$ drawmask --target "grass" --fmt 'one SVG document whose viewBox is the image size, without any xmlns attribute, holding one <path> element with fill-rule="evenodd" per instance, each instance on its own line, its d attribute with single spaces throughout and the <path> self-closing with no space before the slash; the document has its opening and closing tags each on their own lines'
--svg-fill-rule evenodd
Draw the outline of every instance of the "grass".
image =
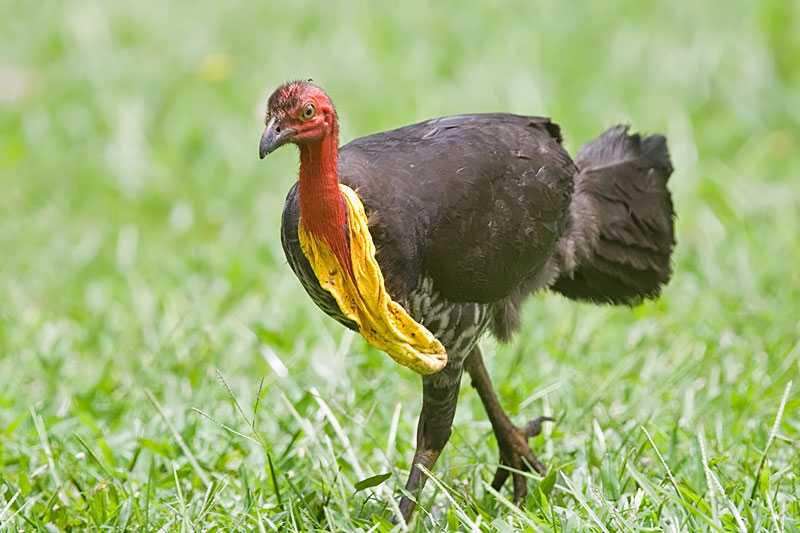
<svg viewBox="0 0 800 533">
<path fill-rule="evenodd" d="M 667 134 L 676 170 L 670 183 L 679 215 L 674 278 L 661 299 L 632 310 L 579 305 L 545 293 L 526 306 L 524 333 L 510 346 L 482 343 L 502 401 L 518 423 L 543 413 L 558 419 L 532 442 L 550 474 L 529 480 L 530 494 L 521 510 L 509 504 L 509 488 L 494 493 L 487 485 L 496 466 L 496 445 L 478 398 L 465 384 L 452 438 L 426 489 L 413 531 L 800 531 L 800 228 L 799 167 L 800 12 L 796 2 L 734 0 L 727 3 L 558 2 L 410 3 L 390 8 L 367 2 L 290 2 L 224 6 L 217 2 L 42 2 L 0 3 L 0 328 L 0 529 L 8 531 L 114 530 L 163 531 L 386 531 L 412 455 L 420 394 L 418 379 L 318 312 L 295 281 L 280 251 L 278 228 L 283 196 L 296 176 L 297 156 L 286 148 L 260 163 L 256 152 L 266 96 L 287 78 L 312 77 L 330 92 L 341 115 L 343 140 L 422 119 L 456 112 L 500 110 L 551 115 L 562 125 L 570 151 L 616 121 Z"/>
</svg>

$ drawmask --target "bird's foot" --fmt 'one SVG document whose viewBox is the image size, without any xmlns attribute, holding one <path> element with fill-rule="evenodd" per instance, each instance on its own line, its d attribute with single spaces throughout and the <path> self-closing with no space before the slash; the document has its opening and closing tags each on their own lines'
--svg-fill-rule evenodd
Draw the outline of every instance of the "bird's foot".
<svg viewBox="0 0 800 533">
<path fill-rule="evenodd" d="M 527 485 L 525 477 L 520 472 L 530 471 L 532 469 L 541 475 L 545 475 L 546 469 L 536 457 L 530 447 L 528 439 L 540 434 L 542 422 L 555 420 L 549 417 L 542 416 L 530 421 L 525 427 L 517 427 L 506 418 L 506 422 L 495 428 L 495 433 L 498 443 L 500 458 L 500 465 L 496 471 L 491 485 L 493 489 L 499 490 L 511 474 L 513 479 L 514 491 L 514 503 L 519 504 L 527 494 Z"/>
</svg>

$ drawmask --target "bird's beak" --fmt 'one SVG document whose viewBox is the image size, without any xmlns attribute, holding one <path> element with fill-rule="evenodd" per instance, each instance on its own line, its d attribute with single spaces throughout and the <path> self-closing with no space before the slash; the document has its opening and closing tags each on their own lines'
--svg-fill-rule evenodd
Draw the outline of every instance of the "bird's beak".
<svg viewBox="0 0 800 533">
<path fill-rule="evenodd" d="M 281 128 L 279 118 L 273 115 L 270 119 L 262 135 L 259 150 L 259 154 L 261 159 L 281 146 L 289 141 L 297 131 L 291 128 Z"/>
</svg>

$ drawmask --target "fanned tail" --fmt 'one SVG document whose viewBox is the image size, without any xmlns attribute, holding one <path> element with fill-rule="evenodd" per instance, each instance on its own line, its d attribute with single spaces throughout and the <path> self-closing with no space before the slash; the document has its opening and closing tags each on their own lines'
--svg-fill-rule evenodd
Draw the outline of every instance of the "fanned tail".
<svg viewBox="0 0 800 533">
<path fill-rule="evenodd" d="M 629 135 L 627 126 L 618 125 L 581 147 L 575 159 L 579 172 L 576 177 L 568 227 L 559 244 L 561 272 L 552 289 L 570 298 L 603 303 L 634 305 L 646 298 L 656 298 L 671 276 L 671 254 L 675 244 L 673 204 L 666 185 L 672 170 L 665 137 L 661 135 L 642 137 L 638 134 Z"/>
</svg>

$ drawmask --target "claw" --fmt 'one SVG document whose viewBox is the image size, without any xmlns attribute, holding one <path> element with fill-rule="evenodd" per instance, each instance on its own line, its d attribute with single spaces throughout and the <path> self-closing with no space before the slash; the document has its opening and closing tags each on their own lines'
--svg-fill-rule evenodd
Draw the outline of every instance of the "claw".
<svg viewBox="0 0 800 533">
<path fill-rule="evenodd" d="M 514 503 L 518 504 L 527 496 L 527 485 L 525 476 L 518 471 L 534 471 L 543 476 L 546 474 L 546 470 L 533 453 L 528 443 L 528 439 L 541 433 L 542 423 L 548 421 L 554 421 L 552 417 L 542 416 L 531 421 L 522 428 L 517 427 L 508 422 L 501 431 L 496 431 L 500 453 L 500 465 L 496 471 L 491 485 L 493 489 L 499 490 L 510 475 L 513 479 Z"/>
</svg>

